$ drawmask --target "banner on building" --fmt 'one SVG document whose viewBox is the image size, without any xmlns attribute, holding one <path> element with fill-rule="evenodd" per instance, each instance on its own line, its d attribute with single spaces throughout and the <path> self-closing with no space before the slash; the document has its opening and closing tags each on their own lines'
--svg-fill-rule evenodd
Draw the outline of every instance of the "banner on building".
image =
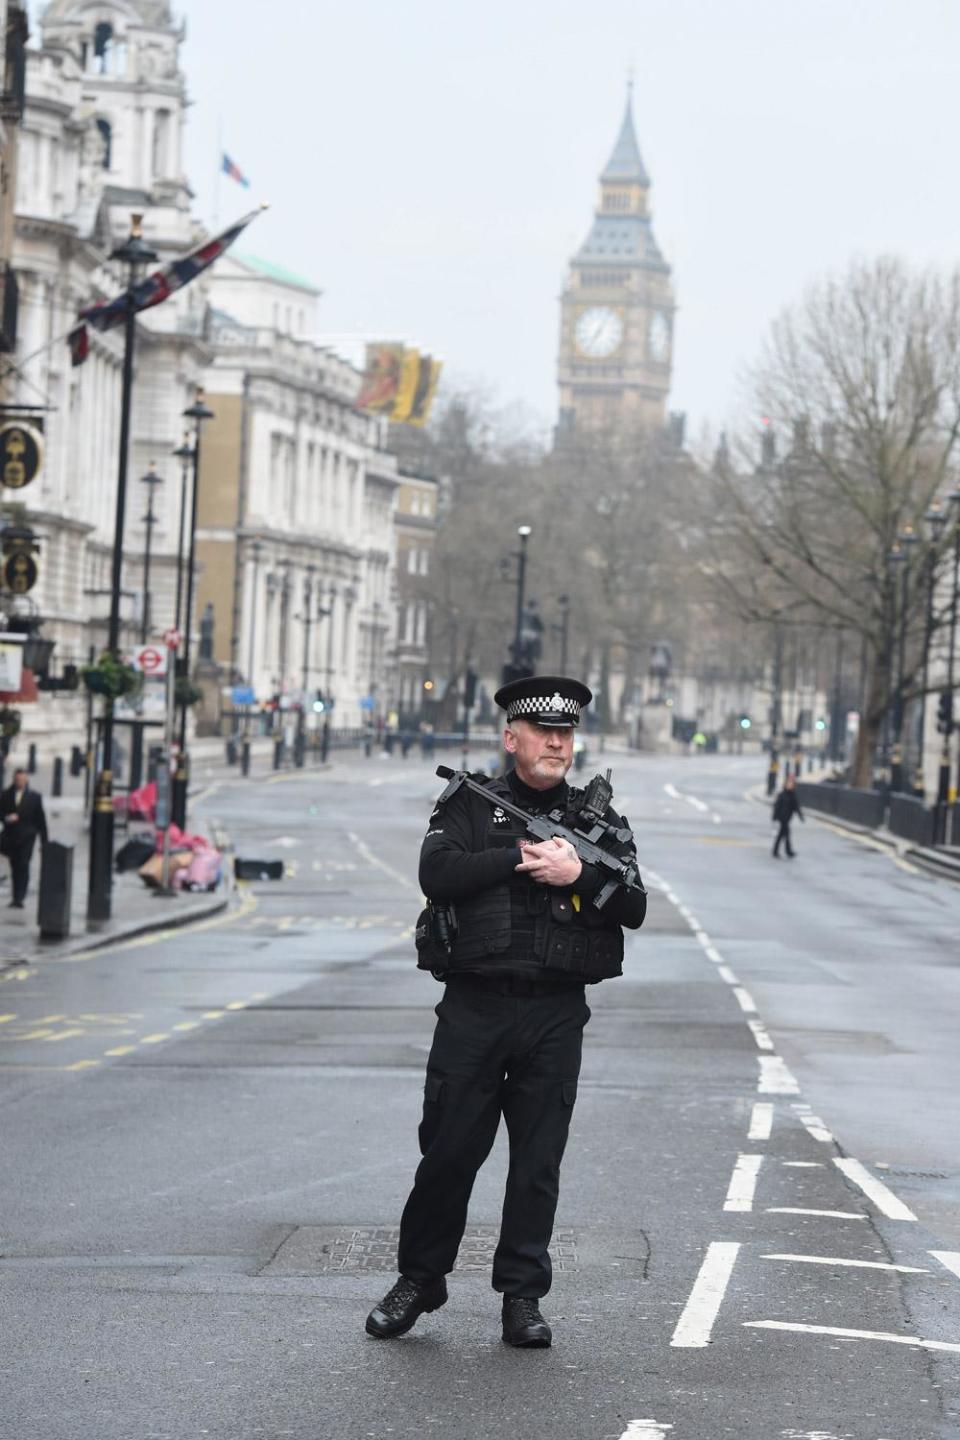
<svg viewBox="0 0 960 1440">
<path fill-rule="evenodd" d="M 25 638 L 22 634 L 14 634 L 0 633 L 0 692 L 19 693 L 23 674 L 23 654 Z"/>
<path fill-rule="evenodd" d="M 395 423 L 408 423 L 421 427 L 427 420 L 440 377 L 441 362 L 421 353 L 417 349 L 399 344 L 378 343 L 367 346 L 364 378 L 356 405 L 369 413 L 383 415 Z"/>
</svg>

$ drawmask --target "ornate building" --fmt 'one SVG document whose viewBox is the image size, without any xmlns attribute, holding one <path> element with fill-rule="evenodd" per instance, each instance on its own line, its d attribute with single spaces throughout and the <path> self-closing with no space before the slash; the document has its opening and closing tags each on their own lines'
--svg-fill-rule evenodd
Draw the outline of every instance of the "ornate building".
<svg viewBox="0 0 960 1440">
<path fill-rule="evenodd" d="M 559 392 L 558 438 L 576 429 L 624 424 L 660 427 L 665 423 L 670 382 L 675 305 L 668 266 L 654 238 L 649 207 L 650 181 L 638 147 L 629 94 L 625 114 L 614 149 L 600 179 L 599 203 L 589 235 L 573 259 L 562 296 L 558 374 Z"/>
</svg>

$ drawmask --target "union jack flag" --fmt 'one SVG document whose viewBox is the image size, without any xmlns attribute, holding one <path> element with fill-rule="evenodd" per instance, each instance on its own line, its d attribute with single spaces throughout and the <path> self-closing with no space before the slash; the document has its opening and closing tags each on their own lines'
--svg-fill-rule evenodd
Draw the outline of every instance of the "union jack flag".
<svg viewBox="0 0 960 1440">
<path fill-rule="evenodd" d="M 87 324 L 102 333 L 122 323 L 129 312 L 138 313 L 160 304 L 206 269 L 230 247 L 246 227 L 262 211 L 258 208 L 224 231 L 207 241 L 196 250 L 148 276 L 120 295 L 108 301 L 99 302 L 79 312 L 80 325 L 68 336 L 73 365 L 81 364 L 87 357 L 89 346 L 86 330 Z"/>
</svg>

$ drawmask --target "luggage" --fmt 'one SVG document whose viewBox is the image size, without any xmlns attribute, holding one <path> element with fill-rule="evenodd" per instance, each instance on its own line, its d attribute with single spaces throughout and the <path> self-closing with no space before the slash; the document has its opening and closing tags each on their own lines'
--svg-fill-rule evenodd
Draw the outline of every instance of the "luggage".
<svg viewBox="0 0 960 1440">
<path fill-rule="evenodd" d="M 284 862 L 280 860 L 254 860 L 235 857 L 234 866 L 236 880 L 278 880 L 284 877 Z"/>
<path fill-rule="evenodd" d="M 219 883 L 222 875 L 222 857 L 218 850 L 210 848 L 195 851 L 190 864 L 178 874 L 178 886 L 193 891 L 213 891 Z"/>
<path fill-rule="evenodd" d="M 131 838 L 117 852 L 115 856 L 115 866 L 117 871 L 121 873 L 130 870 L 138 869 L 146 863 L 155 852 L 155 844 L 145 839 Z"/>
</svg>

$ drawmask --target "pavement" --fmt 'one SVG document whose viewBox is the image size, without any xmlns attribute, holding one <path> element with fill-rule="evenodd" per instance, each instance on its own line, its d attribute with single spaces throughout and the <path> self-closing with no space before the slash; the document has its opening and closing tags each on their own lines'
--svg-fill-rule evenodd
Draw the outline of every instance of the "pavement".
<svg viewBox="0 0 960 1440">
<path fill-rule="evenodd" d="M 773 861 L 767 817 L 748 798 L 757 759 L 615 756 L 616 796 L 635 827 L 651 904 L 647 924 L 629 939 L 625 978 L 595 987 L 557 1219 L 554 1288 L 543 1305 L 556 1334 L 552 1350 L 520 1353 L 502 1346 L 489 1274 L 507 1162 L 502 1135 L 479 1178 L 449 1304 L 395 1343 L 364 1335 L 364 1314 L 393 1281 L 396 1226 L 417 1159 L 416 1130 L 438 986 L 413 966 L 417 847 L 439 782 L 422 760 L 342 758 L 326 772 L 272 775 L 250 785 L 212 775 L 201 801 L 231 833 L 238 852 L 285 858 L 285 879 L 241 888 L 237 907 L 172 935 L 163 932 L 0 974 L 0 1062 L 5 1163 L 0 1172 L 0 1292 L 8 1321 L 0 1366 L 0 1433 L 22 1440 L 247 1440 L 253 1437 L 549 1437 L 560 1440 L 959 1440 L 960 1222 L 957 888 L 852 835 L 798 825 L 798 859 Z"/>
</svg>

